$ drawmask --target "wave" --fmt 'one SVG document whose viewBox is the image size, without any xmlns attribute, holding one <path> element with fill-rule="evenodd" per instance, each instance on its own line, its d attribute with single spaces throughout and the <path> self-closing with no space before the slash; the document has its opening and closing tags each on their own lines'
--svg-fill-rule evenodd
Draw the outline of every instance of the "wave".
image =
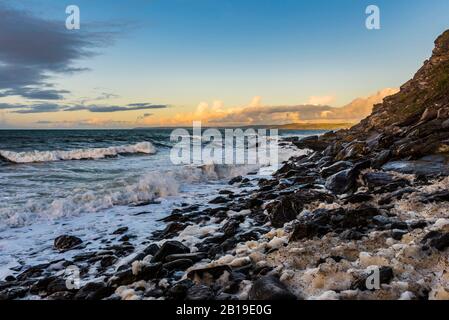
<svg viewBox="0 0 449 320">
<path fill-rule="evenodd" d="M 20 164 L 27 163 L 48 162 L 74 160 L 93 160 L 111 157 L 115 157 L 121 154 L 135 154 L 139 153 L 146 154 L 155 154 L 157 151 L 153 144 L 149 142 L 142 142 L 131 145 L 113 146 L 105 148 L 97 148 L 77 149 L 71 150 L 41 151 L 19 152 L 0 150 L 0 157 L 9 162 Z"/>
<path fill-rule="evenodd" d="M 131 206 L 149 202 L 156 199 L 179 195 L 183 187 L 189 186 L 193 184 L 206 183 L 245 174 L 254 169 L 252 166 L 232 166 L 211 164 L 198 166 L 183 166 L 163 171 L 153 171 L 147 172 L 137 177 L 112 181 L 99 188 L 92 186 L 91 188 L 74 190 L 70 195 L 60 194 L 54 199 L 50 201 L 43 199 L 30 199 L 19 207 L 0 208 L 0 224 L 4 227 L 16 227 L 28 225 L 37 220 L 49 220 L 98 212 L 118 206 Z"/>
</svg>

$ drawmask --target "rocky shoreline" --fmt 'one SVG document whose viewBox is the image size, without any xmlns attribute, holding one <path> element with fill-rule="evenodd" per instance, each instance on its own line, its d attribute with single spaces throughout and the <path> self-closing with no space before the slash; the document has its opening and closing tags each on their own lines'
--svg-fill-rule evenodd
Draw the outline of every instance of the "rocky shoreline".
<svg viewBox="0 0 449 320">
<path fill-rule="evenodd" d="M 104 250 L 77 255 L 71 262 L 63 260 L 30 268 L 16 277 L 9 277 L 0 283 L 0 299 L 15 299 L 37 297 L 44 299 L 203 300 L 342 299 L 449 299 L 449 156 L 449 30 L 437 39 L 432 57 L 400 91 L 375 107 L 372 115 L 353 128 L 299 140 L 294 138 L 287 142 L 310 151 L 305 155 L 290 159 L 269 179 L 259 179 L 251 176 L 234 178 L 228 183 L 243 188 L 237 193 L 226 188 L 210 203 L 214 206 L 205 209 L 196 205 L 177 208 L 162 221 L 167 223 L 166 228 L 152 235 L 142 251 L 136 251 L 126 227 L 113 232 L 123 244 L 106 246 Z M 95 265 L 98 277 L 94 282 L 84 283 L 80 289 L 67 290 L 64 268 L 72 265 L 79 267 L 81 279 Z M 69 250 L 82 246 L 82 240 L 71 236 L 62 236 L 55 240 L 55 250 Z M 367 280 L 373 267 L 379 271 L 379 288 L 367 288 Z M 130 258 L 111 273 L 110 268 L 122 257 Z M 257 188 L 245 189 L 256 184 Z"/>
</svg>

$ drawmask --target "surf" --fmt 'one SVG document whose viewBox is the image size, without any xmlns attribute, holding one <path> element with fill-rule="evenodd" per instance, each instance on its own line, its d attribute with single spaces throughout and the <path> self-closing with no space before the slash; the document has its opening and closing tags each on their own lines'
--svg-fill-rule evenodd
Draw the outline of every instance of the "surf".
<svg viewBox="0 0 449 320">
<path fill-rule="evenodd" d="M 67 150 L 43 151 L 36 151 L 38 150 L 23 152 L 17 152 L 5 150 L 0 150 L 0 159 L 12 163 L 20 164 L 27 163 L 36 163 L 75 160 L 94 160 L 112 157 L 116 157 L 123 154 L 154 154 L 158 151 L 151 142 L 146 141 L 130 145 L 113 146 L 104 148 L 91 148 Z"/>
</svg>

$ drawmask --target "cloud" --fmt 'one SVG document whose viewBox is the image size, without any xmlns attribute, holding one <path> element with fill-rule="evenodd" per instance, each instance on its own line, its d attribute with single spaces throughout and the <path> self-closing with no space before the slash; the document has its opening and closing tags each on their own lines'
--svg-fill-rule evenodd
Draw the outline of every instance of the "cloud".
<svg viewBox="0 0 449 320">
<path fill-rule="evenodd" d="M 95 55 L 95 50 L 111 43 L 114 33 L 110 31 L 103 31 L 89 32 L 80 30 L 75 32 L 67 30 L 63 21 L 57 21 L 47 20 L 33 15 L 28 12 L 10 7 L 0 3 L 0 96 L 7 96 L 12 95 L 19 96 L 29 99 L 36 99 L 51 100 L 60 99 L 69 91 L 63 90 L 50 90 L 46 88 L 53 74 L 69 74 L 88 70 L 75 64 L 80 60 Z"/>
<path fill-rule="evenodd" d="M 94 113 L 109 113 L 113 112 L 134 111 L 140 110 L 159 109 L 163 109 L 168 107 L 168 105 L 153 105 L 148 103 L 143 105 L 136 104 L 132 104 L 125 106 L 108 106 L 92 105 L 88 106 L 80 105 L 63 108 L 62 111 L 76 111 L 85 110 Z"/>
<path fill-rule="evenodd" d="M 332 96 L 311 96 L 308 101 L 307 104 L 314 105 L 329 105 L 335 102 L 336 98 L 333 94 Z"/>
<path fill-rule="evenodd" d="M 19 110 L 13 111 L 13 113 L 22 114 L 26 114 L 43 113 L 47 113 L 58 112 L 59 110 L 59 105 L 55 104 L 37 104 L 32 106 L 32 108 L 21 109 Z"/>
<path fill-rule="evenodd" d="M 355 123 L 366 117 L 371 113 L 373 105 L 382 102 L 383 98 L 392 94 L 396 93 L 398 89 L 387 88 L 367 97 L 357 98 L 350 103 L 342 107 L 333 107 L 326 105 L 302 104 L 295 105 L 267 106 L 262 105 L 261 98 L 258 96 L 253 98 L 249 105 L 241 107 L 231 108 L 225 108 L 222 101 L 215 101 L 211 104 L 204 102 L 200 103 L 195 111 L 190 113 L 179 113 L 169 118 L 148 119 L 144 119 L 144 123 L 148 125 L 168 126 L 191 125 L 192 121 L 202 121 L 204 125 L 219 126 L 255 125 L 301 123 L 308 122 L 322 122 L 326 123 L 337 122 L 348 122 Z M 312 96 L 309 102 L 316 102 L 331 101 L 330 97 L 317 99 Z"/>
<path fill-rule="evenodd" d="M 88 119 L 74 120 L 50 121 L 44 120 L 33 122 L 39 126 L 44 125 L 45 127 L 58 128 L 97 128 L 101 127 L 106 128 L 123 128 L 132 127 L 136 123 L 132 121 L 120 121 L 107 119 L 91 118 L 86 118 Z"/>
<path fill-rule="evenodd" d="M 42 103 L 25 105 L 23 104 L 16 104 L 0 103 L 0 109 L 6 110 L 7 109 L 13 109 L 12 113 L 21 114 L 46 113 L 51 112 L 62 112 L 87 111 L 93 113 L 109 113 L 118 112 L 135 111 L 144 110 L 161 109 L 168 108 L 168 105 L 161 105 L 163 104 L 155 105 L 149 103 L 141 104 L 143 105 L 132 104 L 125 106 L 116 106 L 94 105 L 61 105 L 50 103 Z"/>
</svg>

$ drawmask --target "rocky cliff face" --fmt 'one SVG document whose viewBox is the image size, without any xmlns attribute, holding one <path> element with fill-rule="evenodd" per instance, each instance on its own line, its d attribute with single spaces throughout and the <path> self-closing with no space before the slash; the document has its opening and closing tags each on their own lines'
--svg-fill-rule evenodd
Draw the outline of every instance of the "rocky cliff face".
<svg viewBox="0 0 449 320">
<path fill-rule="evenodd" d="M 320 139 L 332 144 L 324 151 L 324 155 L 335 156 L 341 160 L 357 157 L 369 156 L 378 159 L 381 163 L 393 159 L 410 158 L 417 159 L 425 155 L 436 154 L 449 155 L 449 29 L 435 40 L 435 48 L 431 57 L 415 75 L 411 80 L 404 84 L 399 92 L 384 99 L 383 103 L 374 106 L 372 114 L 357 125 L 350 129 L 324 135 Z"/>
</svg>

